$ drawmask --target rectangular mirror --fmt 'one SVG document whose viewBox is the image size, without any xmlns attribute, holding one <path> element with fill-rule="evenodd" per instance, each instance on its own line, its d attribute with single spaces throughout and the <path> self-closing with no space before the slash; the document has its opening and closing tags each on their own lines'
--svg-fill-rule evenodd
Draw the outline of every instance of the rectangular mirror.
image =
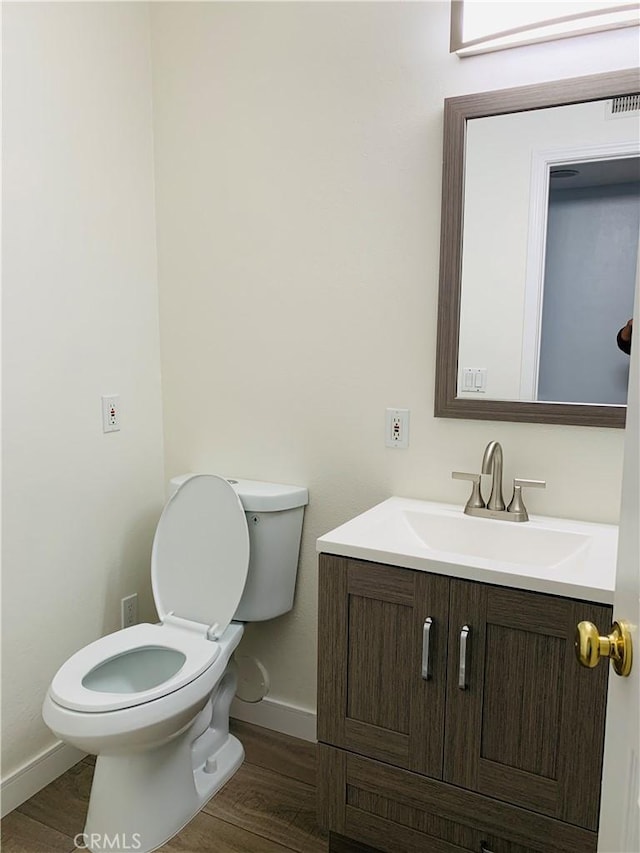
<svg viewBox="0 0 640 853">
<path fill-rule="evenodd" d="M 634 70 L 447 99 L 445 105 L 442 222 L 435 416 L 623 427 L 625 422 L 628 356 L 617 347 L 616 335 L 632 315 L 640 224 L 640 77 Z"/>
</svg>

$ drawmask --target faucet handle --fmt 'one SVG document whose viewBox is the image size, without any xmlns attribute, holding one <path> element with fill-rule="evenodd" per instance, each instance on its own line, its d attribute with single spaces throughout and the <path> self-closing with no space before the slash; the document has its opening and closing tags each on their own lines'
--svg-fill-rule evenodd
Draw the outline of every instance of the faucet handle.
<svg viewBox="0 0 640 853">
<path fill-rule="evenodd" d="M 472 508 L 485 508 L 485 503 L 482 497 L 480 487 L 481 479 L 481 475 L 472 473 L 458 472 L 454 471 L 452 474 L 452 479 L 466 480 L 472 482 L 472 492 L 465 506 L 465 510 Z"/>
<path fill-rule="evenodd" d="M 524 521 L 528 521 L 528 513 L 522 498 L 522 487 L 537 488 L 546 488 L 546 481 L 540 480 L 533 480 L 518 478 L 514 478 L 513 485 L 513 497 L 506 511 L 519 517 L 513 520 Z"/>
<path fill-rule="evenodd" d="M 546 481 L 542 480 L 535 480 L 518 478 L 514 478 L 514 488 L 517 486 L 523 487 L 546 488 Z"/>
</svg>

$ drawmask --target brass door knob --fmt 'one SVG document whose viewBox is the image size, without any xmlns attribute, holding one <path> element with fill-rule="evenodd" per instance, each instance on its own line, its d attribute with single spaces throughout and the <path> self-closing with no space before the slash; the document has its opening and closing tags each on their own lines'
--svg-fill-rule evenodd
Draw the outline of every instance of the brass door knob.
<svg viewBox="0 0 640 853">
<path fill-rule="evenodd" d="M 593 668 L 604 658 L 611 659 L 614 670 L 619 676 L 628 676 L 631 670 L 632 662 L 632 646 L 631 635 L 626 622 L 613 622 L 612 631 L 608 636 L 601 636 L 596 626 L 587 620 L 578 624 L 575 637 L 575 649 L 578 660 L 585 667 Z"/>
</svg>

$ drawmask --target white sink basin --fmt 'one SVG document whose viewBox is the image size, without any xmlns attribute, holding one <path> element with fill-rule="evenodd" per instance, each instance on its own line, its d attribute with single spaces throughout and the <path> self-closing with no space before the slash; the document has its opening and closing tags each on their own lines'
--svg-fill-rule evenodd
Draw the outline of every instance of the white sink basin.
<svg viewBox="0 0 640 853">
<path fill-rule="evenodd" d="M 523 523 L 515 523 L 470 517 L 463 514 L 449 515 L 439 512 L 405 510 L 401 512 L 411 530 L 416 534 L 426 547 L 434 551 L 448 551 L 461 555 L 501 562 L 550 567 L 586 549 L 590 540 L 589 534 L 554 529 Z"/>
<path fill-rule="evenodd" d="M 318 539 L 318 551 L 475 580 L 605 603 L 612 603 L 615 578 L 618 526 L 531 515 L 530 521 L 521 523 L 467 516 L 459 506 L 393 497 Z"/>
</svg>

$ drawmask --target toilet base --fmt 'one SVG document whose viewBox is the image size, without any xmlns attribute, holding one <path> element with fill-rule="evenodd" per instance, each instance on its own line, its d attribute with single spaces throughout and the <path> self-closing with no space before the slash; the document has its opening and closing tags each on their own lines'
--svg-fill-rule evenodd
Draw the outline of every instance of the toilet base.
<svg viewBox="0 0 640 853">
<path fill-rule="evenodd" d="M 135 851 L 139 853 L 149 853 L 167 842 L 190 822 L 208 801 L 233 776 L 244 760 L 244 750 L 238 739 L 229 734 L 229 739 L 216 754 L 217 772 L 207 774 L 202 768 L 191 772 L 191 779 L 185 778 L 180 761 L 163 762 L 162 773 L 146 759 L 153 756 L 142 755 L 140 762 L 125 759 L 119 765 L 114 762 L 114 757 L 101 757 L 97 759 L 91 800 L 99 805 L 94 808 L 90 805 L 81 845 L 93 853 L 108 851 Z M 137 783 L 144 779 L 145 787 L 142 791 Z M 196 791 L 195 780 L 197 776 L 200 793 Z"/>
<path fill-rule="evenodd" d="M 149 853 L 164 844 L 184 827 L 238 770 L 244 760 L 244 750 L 239 740 L 229 733 L 229 705 L 235 691 L 235 673 L 231 667 L 225 674 L 212 698 L 188 729 L 169 742 L 149 751 L 115 755 L 98 755 L 84 833 L 76 839 L 76 844 L 94 853 L 109 851 Z"/>
</svg>

